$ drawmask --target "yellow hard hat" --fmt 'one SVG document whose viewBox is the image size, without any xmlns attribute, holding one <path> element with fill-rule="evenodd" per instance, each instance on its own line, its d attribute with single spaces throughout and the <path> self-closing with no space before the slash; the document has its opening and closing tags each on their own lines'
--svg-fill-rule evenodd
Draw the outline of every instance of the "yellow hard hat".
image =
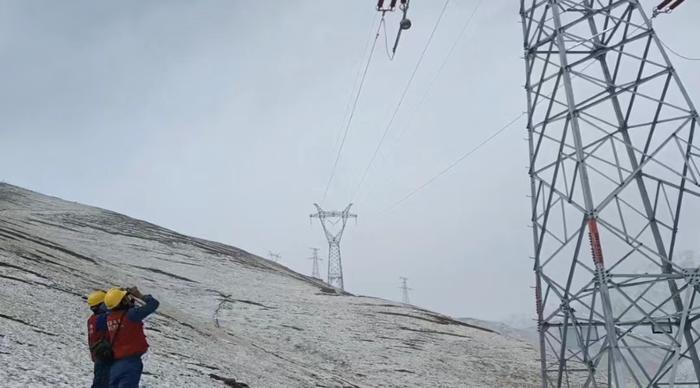
<svg viewBox="0 0 700 388">
<path fill-rule="evenodd" d="M 104 297 L 104 302 L 107 308 L 112 309 L 118 306 L 124 297 L 127 293 L 127 291 L 120 288 L 110 288 Z"/>
<path fill-rule="evenodd" d="M 100 304 L 104 301 L 106 293 L 102 290 L 95 290 L 89 294 L 87 300 L 89 307 L 94 307 Z"/>
</svg>

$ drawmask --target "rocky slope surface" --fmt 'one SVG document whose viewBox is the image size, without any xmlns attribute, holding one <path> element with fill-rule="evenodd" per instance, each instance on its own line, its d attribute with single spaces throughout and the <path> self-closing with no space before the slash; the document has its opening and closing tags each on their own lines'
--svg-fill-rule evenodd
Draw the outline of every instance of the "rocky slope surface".
<svg viewBox="0 0 700 388">
<path fill-rule="evenodd" d="M 57 199 L 5 184 L 0 184 L 0 382 L 9 387 L 66 387 L 89 386 L 92 365 L 85 345 L 87 309 L 83 295 L 95 288 L 136 285 L 157 297 L 162 303 L 158 313 L 146 321 L 151 350 L 145 359 L 144 387 L 197 387 L 236 386 L 235 381 L 258 387 L 537 387 L 537 356 L 531 344 L 412 306 L 371 298 L 336 293 L 321 282 L 234 247 L 190 237 L 112 212 Z"/>
</svg>

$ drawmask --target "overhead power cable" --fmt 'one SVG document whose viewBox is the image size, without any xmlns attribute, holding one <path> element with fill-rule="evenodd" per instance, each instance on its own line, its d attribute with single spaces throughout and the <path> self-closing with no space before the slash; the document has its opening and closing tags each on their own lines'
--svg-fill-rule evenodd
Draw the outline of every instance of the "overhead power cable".
<svg viewBox="0 0 700 388">
<path fill-rule="evenodd" d="M 411 112 L 415 112 L 419 110 L 425 102 L 436 82 L 442 73 L 446 65 L 451 58 L 455 50 L 471 23 L 483 0 L 479 0 L 462 27 L 457 37 L 454 41 L 449 50 L 447 55 L 442 62 L 430 82 L 419 102 Z M 398 137 L 400 138 L 405 130 L 405 126 L 399 133 Z"/>
<path fill-rule="evenodd" d="M 446 0 L 439 16 L 420 55 L 418 60 L 405 86 L 389 121 L 386 126 L 370 160 L 362 175 L 359 183 L 352 198 L 354 198 L 365 180 L 384 142 L 389 131 L 390 130 L 410 88 L 417 72 L 420 67 L 428 49 L 444 15 L 450 0 Z"/>
<path fill-rule="evenodd" d="M 376 46 L 376 44 L 380 34 L 380 29 L 378 28 L 362 73 L 359 86 L 352 105 L 351 111 L 345 126 L 342 139 L 334 162 L 330 176 L 323 194 L 322 203 L 325 201 L 329 189 L 334 177 L 344 146 L 358 103 L 368 71 Z"/>
<path fill-rule="evenodd" d="M 384 41 L 385 51 L 387 56 L 390 61 L 393 61 L 395 55 L 390 52 L 388 40 L 388 36 L 386 28 L 386 23 L 384 18 L 382 18 L 380 22 L 380 27 L 382 28 L 384 37 Z"/>
<path fill-rule="evenodd" d="M 517 122 L 521 118 L 527 114 L 525 113 L 521 113 L 516 117 L 505 125 L 490 135 L 476 146 L 465 153 L 445 168 L 416 188 L 387 208 L 385 212 L 390 211 L 409 199 L 419 192 L 433 183 L 439 178 L 447 173 L 481 148 L 487 144 L 507 129 Z"/>
<path fill-rule="evenodd" d="M 683 55 L 673 49 L 667 45 L 664 41 L 659 38 L 659 41 L 662 45 L 664 47 L 676 56 L 682 59 L 690 61 L 700 61 L 700 57 L 691 57 Z"/>
<path fill-rule="evenodd" d="M 652 19 L 655 19 L 659 14 L 664 13 L 670 13 L 677 7 L 685 1 L 683 0 L 676 0 L 673 4 L 669 4 L 672 0 L 665 0 L 655 8 L 654 7 Z M 679 58 L 690 61 L 700 61 L 700 57 L 690 57 L 682 54 L 676 51 L 669 46 L 657 35 L 657 38 L 663 47 Z"/>
<path fill-rule="evenodd" d="M 361 81 L 365 59 L 368 54 L 368 50 L 371 45 L 373 36 L 376 35 L 375 24 L 376 26 L 378 20 L 382 17 L 378 15 L 371 23 L 368 29 L 366 42 L 363 48 L 361 58 L 358 60 L 355 80 L 349 92 L 345 110 L 341 121 L 343 124 L 339 125 L 336 142 L 334 144 L 333 148 L 336 148 L 340 142 L 343 134 L 343 126 L 350 112 L 356 91 L 358 85 Z"/>
</svg>

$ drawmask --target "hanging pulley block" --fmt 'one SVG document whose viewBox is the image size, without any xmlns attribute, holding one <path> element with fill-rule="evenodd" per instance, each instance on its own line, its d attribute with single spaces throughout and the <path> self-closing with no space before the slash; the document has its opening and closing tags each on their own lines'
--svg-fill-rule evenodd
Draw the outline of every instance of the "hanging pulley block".
<svg viewBox="0 0 700 388">
<path fill-rule="evenodd" d="M 407 18 L 407 13 L 409 6 L 409 0 L 378 0 L 377 5 L 377 11 L 382 12 L 382 23 L 384 20 L 385 13 L 395 11 L 398 4 L 398 8 L 402 13 L 402 18 L 399 24 L 399 29 L 396 36 L 390 57 L 393 59 L 401 36 L 402 31 L 410 29 L 412 25 L 411 20 Z"/>
</svg>

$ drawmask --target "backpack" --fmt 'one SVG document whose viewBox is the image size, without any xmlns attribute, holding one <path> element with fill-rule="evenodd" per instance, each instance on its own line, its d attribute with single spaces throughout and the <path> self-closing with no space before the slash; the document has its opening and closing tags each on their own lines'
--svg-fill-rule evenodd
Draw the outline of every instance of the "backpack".
<svg viewBox="0 0 700 388">
<path fill-rule="evenodd" d="M 94 355 L 97 362 L 106 363 L 110 363 L 114 361 L 113 341 L 114 343 L 121 327 L 121 324 L 124 318 L 124 315 L 119 321 L 118 326 L 111 343 L 109 340 L 109 330 L 107 329 L 104 336 L 93 345 L 90 349 Z"/>
</svg>

